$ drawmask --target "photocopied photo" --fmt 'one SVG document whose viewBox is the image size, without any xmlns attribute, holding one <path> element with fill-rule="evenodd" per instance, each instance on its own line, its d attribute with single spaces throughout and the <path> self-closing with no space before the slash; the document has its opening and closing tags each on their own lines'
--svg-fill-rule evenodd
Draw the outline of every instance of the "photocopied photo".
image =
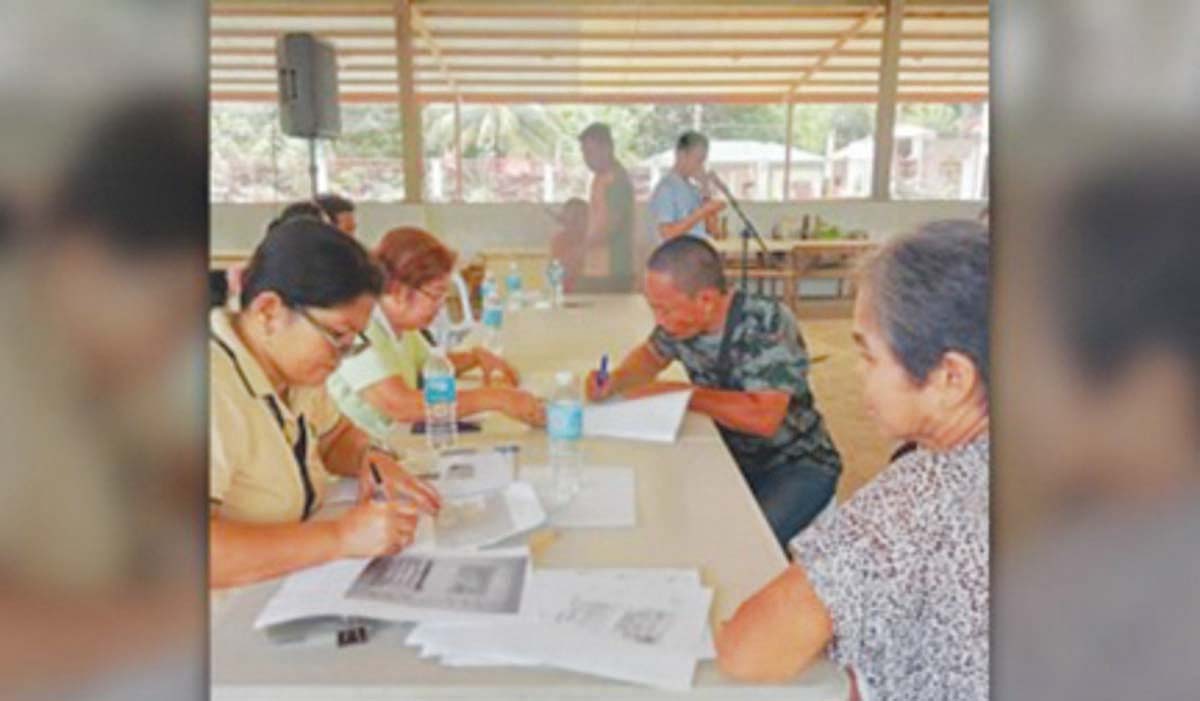
<svg viewBox="0 0 1200 701">
<path fill-rule="evenodd" d="M 515 614 L 519 612 L 528 568 L 528 557 L 507 555 L 491 557 L 444 555 L 404 555 L 373 559 L 355 581 L 346 595 L 348 599 L 360 599 L 395 604 L 413 608 L 438 609 L 470 613 Z"/>
<path fill-rule="evenodd" d="M 442 452 L 437 461 L 437 478 L 430 481 L 443 496 L 449 499 L 474 496 L 502 489 L 513 480 L 519 449 L 515 446 L 496 446 L 491 448 L 479 449 L 461 448 Z"/>
</svg>

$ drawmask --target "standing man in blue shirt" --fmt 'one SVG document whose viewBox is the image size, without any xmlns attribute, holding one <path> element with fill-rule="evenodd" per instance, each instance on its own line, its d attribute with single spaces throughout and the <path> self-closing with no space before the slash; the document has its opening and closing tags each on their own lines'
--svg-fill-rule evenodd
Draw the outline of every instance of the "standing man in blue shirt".
<svg viewBox="0 0 1200 701">
<path fill-rule="evenodd" d="M 716 215 L 725 207 L 725 202 L 711 199 L 709 195 L 709 182 L 705 169 L 708 152 L 708 139 L 697 131 L 686 131 L 677 141 L 674 166 L 656 185 L 649 202 L 650 221 L 653 228 L 651 240 L 660 242 L 685 234 L 706 238 L 717 232 Z"/>
</svg>

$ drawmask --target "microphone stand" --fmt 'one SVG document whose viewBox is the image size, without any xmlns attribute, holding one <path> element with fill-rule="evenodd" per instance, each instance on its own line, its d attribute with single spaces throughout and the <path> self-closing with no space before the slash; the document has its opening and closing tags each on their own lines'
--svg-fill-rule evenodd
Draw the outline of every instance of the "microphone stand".
<svg viewBox="0 0 1200 701">
<path fill-rule="evenodd" d="M 740 266 L 741 280 L 741 287 L 744 294 L 748 294 L 748 273 L 749 241 L 752 236 L 757 243 L 766 261 L 771 261 L 770 250 L 751 220 L 741 207 L 738 201 L 720 179 L 714 173 L 710 178 L 711 182 L 720 190 L 743 223 L 743 228 L 741 234 L 742 246 Z"/>
<path fill-rule="evenodd" d="M 309 158 L 310 156 L 309 169 L 310 183 L 312 194 L 312 198 L 316 198 L 318 194 L 318 167 L 317 140 L 315 136 L 309 138 Z"/>
</svg>

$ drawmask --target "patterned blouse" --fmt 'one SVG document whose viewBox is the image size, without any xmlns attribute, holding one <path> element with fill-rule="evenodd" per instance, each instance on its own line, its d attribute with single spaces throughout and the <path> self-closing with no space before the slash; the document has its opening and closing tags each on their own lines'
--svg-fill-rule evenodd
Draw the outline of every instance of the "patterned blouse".
<svg viewBox="0 0 1200 701">
<path fill-rule="evenodd" d="M 901 457 L 839 508 L 822 516 L 790 542 L 792 553 L 828 610 L 833 623 L 833 640 L 827 652 L 834 662 L 853 669 L 864 697 L 873 701 L 936 699 L 986 699 L 988 694 L 989 530 L 988 518 L 989 442 L 986 434 L 966 445 L 940 454 L 919 448 Z"/>
</svg>

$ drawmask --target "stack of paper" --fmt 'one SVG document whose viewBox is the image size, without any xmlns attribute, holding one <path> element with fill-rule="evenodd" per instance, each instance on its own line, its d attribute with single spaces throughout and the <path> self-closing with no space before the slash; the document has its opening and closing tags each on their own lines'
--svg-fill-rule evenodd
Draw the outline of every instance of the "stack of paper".
<svg viewBox="0 0 1200 701">
<path fill-rule="evenodd" d="M 444 664 L 455 666 L 549 666 L 672 690 L 687 690 L 691 685 L 697 660 L 712 657 L 712 645 L 707 623 L 713 590 L 702 587 L 695 570 L 540 570 L 532 576 L 528 605 L 517 619 L 457 622 L 424 622 L 413 629 L 407 643 L 421 647 L 422 657 L 438 656 Z"/>
<path fill-rule="evenodd" d="M 691 389 L 636 399 L 614 399 L 585 406 L 583 423 L 584 435 L 594 437 L 607 437 L 665 443 L 671 443 L 675 441 L 687 410 L 691 395 Z"/>
<path fill-rule="evenodd" d="M 527 606 L 530 576 L 530 559 L 527 547 L 475 552 L 453 552 L 405 553 L 389 557 L 338 560 L 291 575 L 268 602 L 253 625 L 259 630 L 275 625 L 303 619 L 318 619 L 332 616 L 365 618 L 389 621 L 459 621 L 515 619 Z"/>
</svg>

